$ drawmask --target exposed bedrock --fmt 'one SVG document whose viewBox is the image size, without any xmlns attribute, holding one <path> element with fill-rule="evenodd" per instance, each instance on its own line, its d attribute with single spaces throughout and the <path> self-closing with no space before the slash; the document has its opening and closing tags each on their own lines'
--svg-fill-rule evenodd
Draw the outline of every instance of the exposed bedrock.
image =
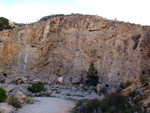
<svg viewBox="0 0 150 113">
<path fill-rule="evenodd" d="M 49 79 L 50 77 L 63 76 L 71 77 L 76 76 L 85 76 L 90 64 L 93 62 L 99 73 L 99 78 L 100 82 L 110 82 L 116 84 L 126 80 L 137 81 L 142 74 L 146 75 L 150 75 L 150 27 L 115 21 L 105 19 L 101 17 L 95 16 L 73 15 L 68 16 L 64 16 L 53 18 L 49 20 L 29 25 L 24 26 L 11 30 L 7 30 L 0 32 L 0 73 L 5 73 L 18 76 L 26 76 Z"/>
</svg>

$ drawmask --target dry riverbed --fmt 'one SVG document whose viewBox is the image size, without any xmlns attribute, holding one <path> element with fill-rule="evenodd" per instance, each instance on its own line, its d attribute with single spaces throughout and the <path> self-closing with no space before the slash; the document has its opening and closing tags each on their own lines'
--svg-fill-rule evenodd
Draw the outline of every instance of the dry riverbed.
<svg viewBox="0 0 150 113">
<path fill-rule="evenodd" d="M 18 113 L 67 113 L 74 107 L 75 103 L 74 101 L 62 99 L 62 98 L 46 97 L 34 97 L 35 103 L 30 105 L 29 104 L 18 110 Z"/>
</svg>

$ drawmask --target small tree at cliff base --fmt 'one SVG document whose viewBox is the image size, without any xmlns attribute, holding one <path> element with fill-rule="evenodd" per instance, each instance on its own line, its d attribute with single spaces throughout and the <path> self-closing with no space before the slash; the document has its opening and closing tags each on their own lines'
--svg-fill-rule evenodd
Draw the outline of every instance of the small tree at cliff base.
<svg viewBox="0 0 150 113">
<path fill-rule="evenodd" d="M 91 63 L 87 73 L 86 74 L 86 82 L 87 84 L 92 86 L 96 86 L 98 82 L 98 71 L 95 69 L 94 64 L 95 63 Z"/>
</svg>

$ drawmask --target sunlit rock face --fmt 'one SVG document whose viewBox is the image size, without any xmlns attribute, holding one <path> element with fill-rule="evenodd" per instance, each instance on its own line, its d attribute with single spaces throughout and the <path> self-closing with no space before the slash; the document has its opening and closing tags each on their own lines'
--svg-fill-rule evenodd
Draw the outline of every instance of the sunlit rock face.
<svg viewBox="0 0 150 113">
<path fill-rule="evenodd" d="M 0 32 L 0 73 L 5 73 L 18 76 L 29 76 L 35 78 L 47 78 L 59 76 L 66 76 L 70 77 L 77 76 L 85 76 L 90 64 L 93 62 L 99 73 L 100 82 L 109 82 L 117 84 L 123 81 L 129 80 L 134 81 L 138 80 L 140 75 L 150 75 L 150 27 L 143 26 L 109 20 L 97 16 L 73 15 L 68 16 L 64 16 L 58 17 L 45 21 L 25 26 L 11 30 L 7 30 Z"/>
</svg>

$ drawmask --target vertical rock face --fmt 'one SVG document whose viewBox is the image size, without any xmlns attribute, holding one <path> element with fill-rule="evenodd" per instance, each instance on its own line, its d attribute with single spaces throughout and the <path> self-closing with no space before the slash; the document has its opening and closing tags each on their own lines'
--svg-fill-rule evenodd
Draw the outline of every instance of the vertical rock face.
<svg viewBox="0 0 150 113">
<path fill-rule="evenodd" d="M 48 78 L 56 76 L 72 76 L 85 75 L 85 73 L 88 69 L 90 64 L 93 62 L 99 73 L 100 82 L 109 82 L 117 84 L 122 81 L 129 80 L 134 81 L 138 80 L 140 75 L 144 74 L 149 75 L 150 73 L 150 27 L 143 26 L 120 22 L 103 19 L 103 18 L 96 16 L 71 15 L 67 16 L 58 17 L 45 21 L 36 24 L 28 25 L 15 29 L 11 30 L 7 30 L 0 32 L 0 73 L 7 73 L 12 75 L 36 77 L 41 78 Z"/>
</svg>

